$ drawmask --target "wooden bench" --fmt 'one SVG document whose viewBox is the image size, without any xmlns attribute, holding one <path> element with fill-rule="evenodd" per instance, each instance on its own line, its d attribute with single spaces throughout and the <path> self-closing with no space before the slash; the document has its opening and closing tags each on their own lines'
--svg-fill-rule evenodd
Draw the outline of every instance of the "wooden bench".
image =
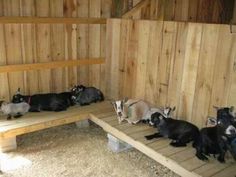
<svg viewBox="0 0 236 177">
<path fill-rule="evenodd" d="M 0 118 L 0 136 L 2 141 L 7 144 L 7 141 L 11 142 L 9 147 L 13 147 L 12 142 L 18 134 L 19 135 L 55 126 L 56 126 L 88 119 L 100 126 L 107 132 L 119 139 L 131 145 L 138 150 L 181 176 L 192 177 L 197 177 L 201 176 L 206 177 L 236 177 L 236 163 L 228 161 L 224 164 L 219 163 L 216 159 L 212 158 L 207 162 L 199 161 L 195 156 L 195 150 L 190 143 L 188 147 L 176 148 L 169 146 L 170 140 L 163 138 L 147 141 L 143 136 L 156 132 L 156 129 L 143 124 L 131 125 L 127 123 L 119 124 L 115 113 L 110 103 L 106 101 L 105 102 L 93 104 L 89 106 L 81 107 L 75 106 L 68 109 L 68 111 L 55 113 L 56 112 L 52 112 L 30 113 L 19 119 L 8 121 L 4 118 Z"/>
<path fill-rule="evenodd" d="M 224 164 L 219 163 L 216 159 L 210 158 L 209 162 L 204 162 L 196 158 L 195 154 L 195 150 L 190 143 L 187 147 L 175 148 L 169 145 L 170 140 L 164 138 L 156 139 L 149 141 L 144 138 L 144 136 L 156 132 L 155 128 L 142 124 L 132 125 L 125 123 L 119 124 L 115 113 L 100 112 L 99 114 L 90 114 L 90 120 L 94 122 L 98 125 L 102 127 L 105 131 L 111 134 L 121 140 L 131 145 L 135 148 L 143 153 L 181 176 L 188 177 L 200 177 L 198 176 L 209 177 L 211 176 L 216 177 L 236 177 L 236 162 L 229 160 Z"/>
<path fill-rule="evenodd" d="M 85 120 L 89 118 L 91 112 L 98 113 L 101 111 L 104 112 L 108 111 L 112 111 L 114 110 L 110 107 L 110 103 L 106 102 L 102 102 L 102 103 L 93 104 L 88 106 L 80 107 L 81 106 L 76 106 L 70 107 L 67 111 L 59 112 L 48 112 L 32 113 L 28 113 L 22 117 L 18 119 L 6 120 L 6 116 L 0 116 L 0 150 L 3 152 L 11 150 L 16 148 L 17 147 L 16 140 L 16 136 L 19 135 L 36 131 L 52 127 L 71 123 L 80 121 Z"/>
</svg>

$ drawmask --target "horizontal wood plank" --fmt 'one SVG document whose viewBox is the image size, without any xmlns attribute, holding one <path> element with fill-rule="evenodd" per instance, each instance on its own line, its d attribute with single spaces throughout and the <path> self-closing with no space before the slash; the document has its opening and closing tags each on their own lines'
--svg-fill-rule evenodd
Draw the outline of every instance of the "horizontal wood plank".
<svg viewBox="0 0 236 177">
<path fill-rule="evenodd" d="M 5 24 L 15 23 L 16 25 L 18 23 L 23 24 L 29 23 L 40 24 L 106 24 L 106 18 L 79 18 L 61 17 L 10 17 L 4 16 L 6 17 L 0 17 L 0 23 Z"/>
<path fill-rule="evenodd" d="M 90 118 L 89 117 L 89 113 L 93 112 L 95 110 L 99 110 L 96 114 L 100 115 L 103 113 L 110 113 L 113 109 L 109 103 L 108 105 L 106 101 L 105 101 L 101 103 L 92 104 L 88 106 L 82 106 L 84 107 L 76 106 L 70 107 L 67 111 L 57 112 L 48 112 L 44 111 L 39 113 L 28 113 L 21 118 L 17 119 L 9 120 L 11 121 L 7 120 L 5 116 L 0 116 L 0 138 L 7 138 L 12 137 L 23 134 L 52 127 L 67 124 L 74 122 Z"/>
<path fill-rule="evenodd" d="M 51 69 L 56 68 L 67 67 L 71 67 L 81 65 L 79 66 L 86 65 L 101 64 L 105 63 L 105 59 L 103 58 L 90 58 L 92 59 L 87 59 L 71 60 L 53 61 L 51 62 L 39 63 L 25 64 L 9 65 L 0 66 L 0 73 L 15 72 L 23 71 L 38 70 Z"/>
</svg>

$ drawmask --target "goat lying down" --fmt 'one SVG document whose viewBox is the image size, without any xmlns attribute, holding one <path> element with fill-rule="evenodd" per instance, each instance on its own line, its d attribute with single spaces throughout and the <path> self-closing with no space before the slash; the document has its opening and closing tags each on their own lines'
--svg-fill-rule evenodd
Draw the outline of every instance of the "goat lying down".
<svg viewBox="0 0 236 177">
<path fill-rule="evenodd" d="M 208 160 L 207 156 L 214 155 L 219 155 L 217 159 L 221 163 L 225 162 L 225 159 L 224 159 L 226 151 L 230 151 L 235 160 L 236 158 L 236 149 L 235 145 L 236 137 L 236 127 L 235 123 L 236 123 L 234 108 L 233 107 L 227 108 L 228 107 L 224 107 L 222 108 L 216 108 L 217 110 L 217 118 L 208 118 L 208 123 L 210 122 L 211 127 L 206 127 L 201 129 L 200 131 L 200 135 L 198 140 L 194 147 L 196 148 L 196 155 L 199 159 L 204 160 Z"/>
<path fill-rule="evenodd" d="M 74 105 L 73 101 L 72 100 L 72 96 L 71 92 L 55 93 L 49 93 L 30 95 L 22 95 L 20 94 L 20 90 L 19 88 L 15 95 L 13 95 L 12 102 L 14 103 L 27 102 L 30 106 L 30 108 L 29 112 L 51 111 L 55 111 L 57 112 L 61 111 L 65 111 L 68 107 Z"/>
<path fill-rule="evenodd" d="M 104 96 L 102 92 L 98 89 L 94 87 L 86 87 L 82 85 L 76 85 L 78 86 L 74 86 L 71 90 L 72 96 L 72 100 L 75 101 L 73 102 L 82 106 L 92 104 L 90 103 L 94 103 L 104 101 Z"/>
<path fill-rule="evenodd" d="M 1 106 L 0 110 L 4 113 L 3 114 L 8 116 L 7 119 L 8 120 L 10 120 L 12 117 L 13 115 L 14 118 L 18 118 L 22 116 L 29 111 L 30 107 L 30 105 L 24 102 L 20 103 L 11 103 L 3 102 L 2 101 Z"/>
<path fill-rule="evenodd" d="M 111 102 L 117 114 L 118 119 L 119 123 L 120 123 L 125 120 L 126 121 L 129 123 L 134 124 L 136 124 L 141 121 L 145 123 L 147 123 L 150 121 L 152 113 L 158 112 L 162 114 L 163 116 L 168 117 L 171 113 L 171 112 L 175 110 L 175 108 L 173 109 L 169 108 L 169 107 L 164 109 L 154 108 L 150 108 L 148 104 L 144 101 L 139 99 L 123 99 L 125 100 L 120 100 L 112 102 Z"/>
<path fill-rule="evenodd" d="M 158 133 L 156 133 L 144 137 L 148 140 L 150 140 L 154 138 L 165 137 L 173 140 L 171 141 L 170 145 L 171 145 L 175 147 L 179 147 L 186 146 L 188 142 L 194 141 L 194 142 L 198 139 L 199 133 L 199 129 L 194 125 L 186 121 L 173 119 L 169 117 L 169 118 L 164 117 L 164 116 L 157 112 L 153 114 L 152 113 L 150 124 L 158 129 Z"/>
</svg>

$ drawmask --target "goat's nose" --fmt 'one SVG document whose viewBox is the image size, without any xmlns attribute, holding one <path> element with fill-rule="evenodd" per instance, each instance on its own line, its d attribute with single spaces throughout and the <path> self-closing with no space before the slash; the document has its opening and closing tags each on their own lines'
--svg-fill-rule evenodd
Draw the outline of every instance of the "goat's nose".
<svg viewBox="0 0 236 177">
<path fill-rule="evenodd" d="M 121 111 L 120 113 L 119 111 L 118 114 L 121 118 L 122 114 Z"/>
</svg>

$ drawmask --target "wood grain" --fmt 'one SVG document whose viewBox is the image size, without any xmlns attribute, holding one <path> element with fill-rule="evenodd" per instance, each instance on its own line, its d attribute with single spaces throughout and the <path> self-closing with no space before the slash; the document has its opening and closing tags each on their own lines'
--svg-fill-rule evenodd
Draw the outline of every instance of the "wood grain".
<svg viewBox="0 0 236 177">
<path fill-rule="evenodd" d="M 227 106 L 236 105 L 235 94 L 235 51 L 236 47 L 235 42 L 235 35 L 230 33 L 228 25 L 203 24 L 199 23 L 167 22 L 159 22 L 153 21 L 109 19 L 107 27 L 107 67 L 106 79 L 107 85 L 106 94 L 111 98 L 120 99 L 126 96 L 130 98 L 141 98 L 154 105 L 159 106 L 176 106 L 177 110 L 174 114 L 174 117 L 189 121 L 194 123 L 200 127 L 205 126 L 205 122 L 208 116 L 215 116 L 216 113 L 212 106 Z"/>
</svg>

